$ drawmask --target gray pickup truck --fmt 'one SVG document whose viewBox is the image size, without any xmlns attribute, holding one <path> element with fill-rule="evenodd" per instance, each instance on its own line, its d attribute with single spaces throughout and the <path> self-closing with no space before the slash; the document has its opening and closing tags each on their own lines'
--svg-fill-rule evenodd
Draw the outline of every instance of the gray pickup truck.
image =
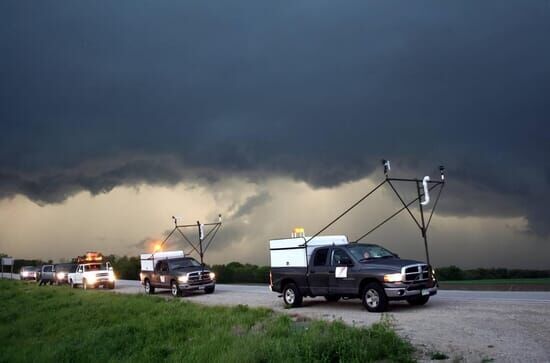
<svg viewBox="0 0 550 363">
<path fill-rule="evenodd" d="M 360 298 L 368 311 L 373 312 L 381 312 L 387 309 L 389 301 L 396 300 L 405 300 L 412 305 L 422 305 L 428 302 L 429 298 L 437 293 L 437 281 L 430 267 L 426 264 L 418 261 L 401 259 L 397 255 L 378 245 L 352 243 L 342 245 L 322 246 L 314 249 L 306 267 L 271 267 L 270 286 L 272 291 L 281 293 L 285 304 L 290 307 L 300 306 L 304 297 L 324 296 L 328 301 L 336 301 L 342 298 Z"/>
<path fill-rule="evenodd" d="M 140 274 L 141 282 L 147 294 L 154 294 L 156 288 L 170 289 L 172 296 L 181 296 L 184 292 L 199 291 L 203 291 L 207 294 L 213 293 L 215 289 L 215 274 L 202 266 L 198 261 L 190 257 L 181 257 L 177 258 L 164 259 L 156 262 L 153 271 L 148 271 L 142 270 Z"/>
<path fill-rule="evenodd" d="M 48 284 L 52 285 L 55 281 L 55 267 L 52 263 L 47 265 L 43 265 L 37 268 L 36 275 L 36 280 L 39 284 L 40 285 L 44 285 Z"/>
</svg>

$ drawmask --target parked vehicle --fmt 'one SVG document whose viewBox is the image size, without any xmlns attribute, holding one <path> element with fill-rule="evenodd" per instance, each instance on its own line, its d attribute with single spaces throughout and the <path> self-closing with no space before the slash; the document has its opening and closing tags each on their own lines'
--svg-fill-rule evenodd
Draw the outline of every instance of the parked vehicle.
<svg viewBox="0 0 550 363">
<path fill-rule="evenodd" d="M 71 287 L 74 288 L 80 285 L 85 289 L 101 287 L 111 289 L 115 289 L 115 275 L 112 267 L 109 262 L 105 262 L 101 254 L 94 252 L 89 252 L 85 255 L 77 258 L 78 263 L 74 272 L 68 272 L 68 280 Z"/>
<path fill-rule="evenodd" d="M 73 273 L 76 271 L 77 265 L 73 263 L 62 263 L 60 264 L 56 264 L 55 267 L 55 283 L 58 285 L 68 284 L 69 282 L 68 277 L 69 273 Z"/>
<path fill-rule="evenodd" d="M 41 265 L 37 271 L 36 279 L 38 282 L 40 286 L 48 284 L 52 285 L 55 281 L 55 269 L 53 264 L 50 264 L 46 265 Z"/>
<path fill-rule="evenodd" d="M 22 266 L 19 273 L 20 277 L 20 280 L 35 280 L 36 278 L 36 270 L 37 270 L 35 266 Z"/>
<path fill-rule="evenodd" d="M 389 301 L 398 300 L 405 300 L 412 305 L 422 305 L 428 302 L 429 298 L 437 293 L 438 283 L 429 265 L 419 261 L 402 259 L 397 255 L 380 246 L 372 244 L 348 243 L 346 236 L 319 236 L 312 239 L 305 248 L 306 237 L 299 237 L 270 241 L 271 272 L 270 285 L 272 291 L 281 293 L 285 304 L 290 307 L 300 306 L 304 297 L 324 296 L 328 301 L 337 301 L 341 298 L 360 298 L 369 312 L 381 312 L 387 309 Z"/>
<path fill-rule="evenodd" d="M 154 294 L 156 289 L 160 288 L 165 289 L 170 289 L 172 296 L 181 296 L 184 292 L 197 291 L 203 291 L 207 294 L 213 293 L 215 289 L 215 274 L 207 269 L 192 257 L 185 257 L 183 251 L 168 251 L 149 254 L 141 254 L 141 268 L 140 279 L 146 293 L 150 294 Z"/>
</svg>

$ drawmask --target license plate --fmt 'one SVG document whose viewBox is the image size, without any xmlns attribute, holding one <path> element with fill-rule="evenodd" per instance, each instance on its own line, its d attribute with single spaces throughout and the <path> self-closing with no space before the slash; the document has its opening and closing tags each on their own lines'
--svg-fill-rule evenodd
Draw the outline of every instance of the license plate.
<svg viewBox="0 0 550 363">
<path fill-rule="evenodd" d="M 423 296 L 425 296 L 430 295 L 430 291 L 428 290 L 421 290 L 422 297 Z"/>
<path fill-rule="evenodd" d="M 198 289 L 200 290 L 204 290 L 204 286 L 199 286 Z"/>
</svg>

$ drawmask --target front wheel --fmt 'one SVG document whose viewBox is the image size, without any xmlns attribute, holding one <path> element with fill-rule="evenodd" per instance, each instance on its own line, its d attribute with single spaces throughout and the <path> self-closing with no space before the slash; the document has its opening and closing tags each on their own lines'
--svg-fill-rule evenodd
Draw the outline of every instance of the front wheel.
<svg viewBox="0 0 550 363">
<path fill-rule="evenodd" d="M 363 304 L 369 312 L 382 312 L 387 310 L 388 304 L 388 300 L 384 290 L 380 284 L 373 282 L 366 285 L 363 291 L 363 296 L 362 298 Z"/>
<path fill-rule="evenodd" d="M 144 285 L 145 293 L 148 294 L 154 294 L 155 292 L 155 288 L 152 286 L 151 285 L 149 280 L 147 279 L 146 278 Z"/>
<path fill-rule="evenodd" d="M 414 297 L 408 298 L 407 301 L 410 305 L 414 306 L 418 306 L 425 305 L 429 300 L 430 296 L 416 296 Z"/>
<path fill-rule="evenodd" d="M 181 290 L 180 290 L 176 281 L 172 281 L 171 284 L 171 292 L 172 296 L 177 297 L 181 295 Z"/>
<path fill-rule="evenodd" d="M 294 283 L 289 283 L 284 287 L 283 292 L 283 300 L 287 307 L 297 307 L 301 306 L 303 298 L 302 294 Z"/>
</svg>

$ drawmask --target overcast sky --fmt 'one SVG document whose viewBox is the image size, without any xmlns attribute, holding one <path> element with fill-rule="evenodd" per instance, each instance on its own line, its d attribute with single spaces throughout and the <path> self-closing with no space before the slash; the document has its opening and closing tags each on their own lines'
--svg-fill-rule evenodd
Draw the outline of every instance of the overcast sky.
<svg viewBox="0 0 550 363">
<path fill-rule="evenodd" d="M 178 213 L 191 222 L 213 220 L 221 212 L 225 221 L 207 262 L 268 262 L 267 240 L 288 235 L 294 226 L 302 226 L 312 234 L 384 178 L 379 160 L 391 158 L 394 176 L 437 178 L 440 163 L 447 167 L 448 182 L 430 232 L 433 265 L 533 267 L 550 269 L 550 193 L 550 1 L 276 1 L 207 1 L 28 2 L 0 1 L 0 251 L 17 257 L 50 258 L 72 257 L 87 250 L 136 255 L 171 228 L 171 216 Z M 399 203 L 388 189 L 382 192 L 328 232 L 356 238 L 398 208 Z M 422 240 L 412 221 L 405 214 L 368 238 L 408 257 L 423 258 Z M 175 238 L 172 248 L 185 247 Z"/>
</svg>

